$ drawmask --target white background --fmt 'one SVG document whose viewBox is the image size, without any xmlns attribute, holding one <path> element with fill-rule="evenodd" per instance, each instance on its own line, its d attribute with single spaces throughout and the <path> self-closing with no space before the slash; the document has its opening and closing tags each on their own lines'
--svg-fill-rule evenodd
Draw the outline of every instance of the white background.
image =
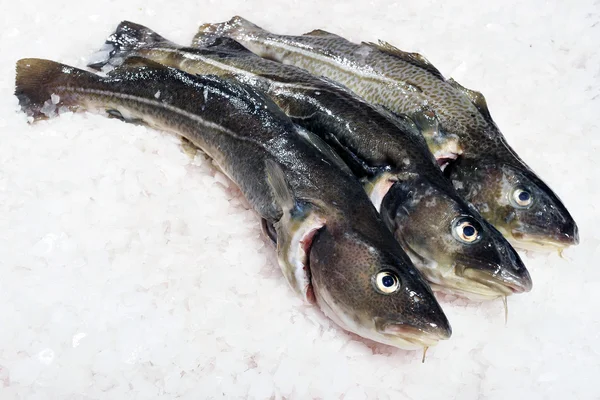
<svg viewBox="0 0 600 400">
<path fill-rule="evenodd" d="M 499 1 L 331 2 L 303 0 L 277 3 L 254 1 L 115 1 L 111 2 L 45 1 L 2 2 L 0 42 L 0 398 L 54 399 L 155 398 L 327 398 L 488 399 L 599 398 L 600 258 L 598 166 L 600 93 L 600 6 L 595 1 Z M 565 252 L 565 260 L 556 255 L 522 255 L 535 282 L 533 292 L 509 298 L 509 322 L 505 328 L 502 301 L 478 303 L 447 296 L 440 297 L 454 330 L 453 338 L 429 350 L 425 365 L 420 362 L 421 354 L 370 344 L 333 326 L 316 308 L 305 306 L 289 290 L 276 265 L 271 248 L 261 239 L 257 216 L 244 208 L 238 195 L 200 154 L 192 161 L 171 136 L 95 115 L 70 115 L 29 127 L 14 98 L 14 62 L 21 57 L 48 58 L 81 67 L 123 18 L 146 25 L 175 42 L 189 43 L 199 23 L 225 21 L 237 14 L 277 33 L 300 34 L 320 27 L 356 41 L 387 40 L 403 50 L 421 52 L 446 76 L 485 94 L 493 117 L 517 152 L 557 191 L 580 226 L 581 244 Z"/>
</svg>

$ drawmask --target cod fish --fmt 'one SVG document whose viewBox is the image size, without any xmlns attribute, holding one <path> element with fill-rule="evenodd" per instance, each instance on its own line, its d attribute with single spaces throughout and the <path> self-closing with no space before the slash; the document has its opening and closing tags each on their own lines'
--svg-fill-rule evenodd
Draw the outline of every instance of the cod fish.
<svg viewBox="0 0 600 400">
<path fill-rule="evenodd" d="M 344 85 L 371 103 L 383 105 L 393 113 L 412 115 L 425 108 L 434 111 L 445 134 L 458 136 L 462 155 L 445 171 L 459 193 L 479 210 L 483 216 L 517 247 L 534 250 L 561 249 L 579 243 L 578 228 L 571 215 L 558 197 L 525 163 L 508 144 L 493 120 L 482 94 L 463 87 L 452 79 L 446 79 L 429 61 L 419 54 L 404 52 L 385 42 L 355 44 L 337 35 L 321 30 L 316 30 L 300 36 L 286 36 L 273 34 L 240 17 L 234 17 L 228 22 L 203 25 L 195 41 L 199 45 L 209 37 L 225 36 L 236 40 L 255 53 L 263 57 L 303 68 L 317 75 L 323 75 Z"/>
<path fill-rule="evenodd" d="M 140 58 L 131 58 L 105 77 L 51 61 L 39 59 L 23 59 L 17 62 L 16 94 L 23 110 L 36 119 L 54 116 L 59 110 L 90 111 L 139 123 L 184 137 L 209 155 L 224 173 L 235 182 L 254 209 L 272 230 L 276 240 L 279 263 L 290 286 L 305 300 L 317 304 L 326 315 L 343 328 L 371 340 L 407 349 L 431 346 L 451 335 L 450 325 L 430 288 L 382 222 L 359 182 L 351 175 L 326 157 L 295 131 L 296 127 L 274 103 L 250 87 L 214 76 L 196 76 Z"/>
<path fill-rule="evenodd" d="M 355 175 L 364 179 L 372 201 L 404 250 L 435 289 L 455 292 L 473 298 L 491 298 L 529 291 L 532 286 L 530 275 L 516 252 L 501 234 L 488 223 L 458 195 L 437 166 L 416 126 L 409 118 L 399 119 L 391 118 L 334 82 L 317 77 L 299 68 L 260 58 L 230 38 L 220 38 L 204 48 L 186 48 L 169 41 L 148 28 L 125 20 L 108 39 L 100 52 L 94 55 L 90 67 L 100 69 L 117 66 L 130 57 L 143 57 L 194 74 L 211 74 L 233 77 L 265 93 L 296 122 L 309 131 L 301 131 L 303 135 L 317 134 L 333 147 L 352 168 Z"/>
</svg>

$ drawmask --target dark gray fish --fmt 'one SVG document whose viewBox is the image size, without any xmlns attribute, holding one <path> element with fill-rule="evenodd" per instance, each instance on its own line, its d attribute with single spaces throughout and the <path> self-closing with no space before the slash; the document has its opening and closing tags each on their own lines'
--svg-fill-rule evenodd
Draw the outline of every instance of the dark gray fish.
<svg viewBox="0 0 600 400">
<path fill-rule="evenodd" d="M 140 58 L 131 58 L 105 77 L 47 60 L 23 59 L 17 62 L 16 94 L 23 110 L 36 119 L 51 117 L 61 110 L 89 111 L 137 122 L 182 136 L 200 148 L 216 162 L 221 170 L 236 183 L 276 240 L 280 266 L 291 287 L 305 299 L 317 303 L 324 313 L 345 329 L 379 342 L 403 348 L 418 348 L 432 345 L 451 336 L 451 327 L 430 288 L 383 224 L 358 181 L 350 174 L 338 168 L 295 132 L 295 126 L 273 102 L 246 85 L 212 76 L 196 76 Z"/>
<path fill-rule="evenodd" d="M 419 131 L 410 119 L 389 117 L 381 110 L 370 105 L 345 88 L 331 81 L 314 76 L 299 68 L 278 63 L 258 57 L 230 38 L 220 38 L 203 48 L 182 48 L 143 26 L 125 20 L 109 37 L 100 53 L 94 57 L 93 67 L 99 69 L 119 65 L 129 57 L 141 56 L 195 74 L 213 74 L 233 77 L 267 93 L 295 122 L 310 130 L 300 132 L 314 143 L 319 143 L 318 138 L 312 137 L 310 131 L 316 133 L 335 148 L 352 168 L 354 173 L 365 181 L 368 193 L 387 225 L 418 268 L 435 287 L 460 293 L 471 297 L 492 298 L 531 290 L 532 285 L 530 276 L 518 255 L 505 239 L 457 194 L 435 163 Z"/>
<path fill-rule="evenodd" d="M 577 225 L 559 198 L 516 154 L 508 144 L 492 119 L 483 94 L 464 88 L 452 79 L 446 80 L 438 70 L 421 55 L 402 51 L 385 42 L 356 44 L 332 33 L 316 30 L 301 36 L 287 36 L 270 33 L 240 17 L 234 17 L 228 22 L 203 25 L 195 40 L 197 44 L 222 36 L 233 38 L 255 53 L 263 57 L 303 68 L 317 75 L 322 75 L 341 83 L 371 103 L 383 105 L 392 112 L 412 115 L 426 109 L 434 111 L 445 133 L 458 137 L 463 154 L 446 172 L 461 196 L 476 206 L 483 216 L 518 247 L 529 249 L 552 248 L 560 249 L 579 242 Z M 432 151 L 437 150 L 428 139 Z"/>
</svg>

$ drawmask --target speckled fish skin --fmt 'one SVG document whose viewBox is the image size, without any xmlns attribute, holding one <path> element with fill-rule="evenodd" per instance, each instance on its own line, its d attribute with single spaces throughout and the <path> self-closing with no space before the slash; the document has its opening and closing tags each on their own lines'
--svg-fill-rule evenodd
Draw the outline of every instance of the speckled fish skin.
<svg viewBox="0 0 600 400">
<path fill-rule="evenodd" d="M 248 86 L 213 76 L 196 76 L 140 58 L 133 58 L 104 77 L 47 60 L 23 59 L 17 63 L 16 94 L 24 111 L 37 119 L 56 114 L 54 108 L 114 115 L 183 136 L 207 153 L 239 187 L 254 209 L 276 229 L 278 252 L 283 241 L 294 236 L 292 230 L 310 217 L 323 223 L 309 235 L 302 237 L 298 245 L 309 257 L 300 266 L 300 272 L 310 273 L 308 287 L 301 287 L 309 301 L 311 288 L 321 309 L 332 319 L 346 329 L 373 340 L 403 348 L 423 348 L 451 336 L 451 328 L 430 288 L 383 224 L 358 181 L 350 174 L 334 166 L 293 130 L 295 126 L 275 104 Z M 50 100 L 56 107 L 46 107 Z M 382 292 L 382 282 L 389 293 Z M 286 276 L 286 266 L 281 266 Z"/>
<path fill-rule="evenodd" d="M 288 36 L 272 34 L 238 16 L 225 23 L 202 25 L 198 37 L 200 42 L 210 35 L 232 37 L 260 56 L 303 68 L 317 75 L 322 75 L 339 82 L 374 104 L 381 104 L 396 113 L 411 113 L 426 105 L 434 110 L 444 130 L 459 137 L 463 152 L 462 159 L 448 171 L 448 175 L 461 195 L 477 207 L 484 218 L 491 222 L 516 246 L 527 249 L 540 250 L 565 247 L 579 243 L 578 229 L 571 215 L 558 197 L 512 150 L 493 121 L 481 94 L 467 89 L 450 79 L 446 80 L 438 70 L 419 54 L 402 52 L 386 43 L 372 44 L 356 44 L 334 34 L 318 30 L 299 36 Z M 526 204 L 515 198 L 526 195 Z"/>
<path fill-rule="evenodd" d="M 116 66 L 129 57 L 141 56 L 193 74 L 233 75 L 237 79 L 265 92 L 297 123 L 318 134 L 335 148 L 351 166 L 355 175 L 368 181 L 366 187 L 373 187 L 371 198 L 381 210 L 384 220 L 415 264 L 436 288 L 456 292 L 470 297 L 491 298 L 529 291 L 532 286 L 530 275 L 517 254 L 505 239 L 459 196 L 437 166 L 417 128 L 408 118 L 390 118 L 343 87 L 333 82 L 319 78 L 299 68 L 260 58 L 229 38 L 219 38 L 202 48 L 185 48 L 169 41 L 148 28 L 125 20 L 107 40 L 103 48 L 112 50 L 93 57 L 92 68 L 101 69 L 109 65 Z M 477 240 L 467 242 L 455 233 L 460 224 L 469 224 L 477 229 Z"/>
</svg>

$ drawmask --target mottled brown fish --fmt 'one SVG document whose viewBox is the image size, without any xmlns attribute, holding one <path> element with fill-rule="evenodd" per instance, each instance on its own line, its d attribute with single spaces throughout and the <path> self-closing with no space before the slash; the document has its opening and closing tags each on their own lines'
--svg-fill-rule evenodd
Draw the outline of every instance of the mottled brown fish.
<svg viewBox="0 0 600 400">
<path fill-rule="evenodd" d="M 561 249 L 579 242 L 577 225 L 557 195 L 520 159 L 509 145 L 492 119 L 482 94 L 465 88 L 451 79 L 446 80 L 437 69 L 421 55 L 402 51 L 384 42 L 355 44 L 337 35 L 318 29 L 301 36 L 289 36 L 273 34 L 240 17 L 234 17 L 229 22 L 202 25 L 194 43 L 201 44 L 212 37 L 225 36 L 236 40 L 255 53 L 263 57 L 303 68 L 316 75 L 322 75 L 341 83 L 371 103 L 383 105 L 392 112 L 411 115 L 426 109 L 434 111 L 445 134 L 458 136 L 463 155 L 445 171 L 460 194 L 477 207 L 481 214 L 518 247 L 535 250 L 553 248 Z"/>
<path fill-rule="evenodd" d="M 276 242 L 280 266 L 291 287 L 306 300 L 316 302 L 325 314 L 345 329 L 372 340 L 403 348 L 420 348 L 430 346 L 451 336 L 451 327 L 430 288 L 382 222 L 358 181 L 317 150 L 295 131 L 296 127 L 274 103 L 251 87 L 213 76 L 196 76 L 140 58 L 131 58 L 105 77 L 47 60 L 25 59 L 18 61 L 15 93 L 23 110 L 36 119 L 54 117 L 60 110 L 89 111 L 140 123 L 184 137 L 200 148 L 216 162 L 221 170 L 237 184 L 248 201 L 265 222 Z"/>
</svg>

